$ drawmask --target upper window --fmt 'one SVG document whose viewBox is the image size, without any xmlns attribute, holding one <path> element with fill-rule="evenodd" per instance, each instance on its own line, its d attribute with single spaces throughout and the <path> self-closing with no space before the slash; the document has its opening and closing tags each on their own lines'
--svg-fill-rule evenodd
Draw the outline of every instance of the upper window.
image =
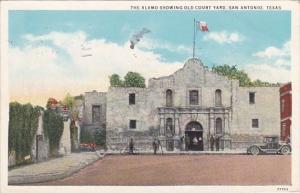
<svg viewBox="0 0 300 193">
<path fill-rule="evenodd" d="M 250 92 L 249 95 L 249 103 L 251 104 L 255 104 L 255 92 Z"/>
<path fill-rule="evenodd" d="M 257 119 L 252 119 L 252 128 L 259 128 L 259 120 Z"/>
<path fill-rule="evenodd" d="M 130 120 L 129 124 L 129 128 L 132 129 L 136 129 L 136 120 Z"/>
<path fill-rule="evenodd" d="M 222 104 L 222 91 L 219 89 L 218 88 L 215 92 L 215 106 L 221 106 Z"/>
<path fill-rule="evenodd" d="M 198 105 L 199 103 L 199 94 L 198 90 L 191 90 L 189 93 L 190 97 L 189 95 L 190 103 L 190 105 Z"/>
<path fill-rule="evenodd" d="M 129 105 L 134 105 L 135 103 L 135 93 L 130 93 L 129 96 Z"/>
<path fill-rule="evenodd" d="M 217 118 L 216 121 L 216 134 L 222 134 L 222 119 L 221 118 Z"/>
<path fill-rule="evenodd" d="M 173 95 L 172 90 L 168 89 L 166 92 L 166 106 L 169 107 L 173 106 Z"/>
<path fill-rule="evenodd" d="M 92 120 L 93 124 L 100 123 L 100 114 L 101 108 L 100 110 L 100 105 L 93 105 L 92 108 Z"/>
</svg>

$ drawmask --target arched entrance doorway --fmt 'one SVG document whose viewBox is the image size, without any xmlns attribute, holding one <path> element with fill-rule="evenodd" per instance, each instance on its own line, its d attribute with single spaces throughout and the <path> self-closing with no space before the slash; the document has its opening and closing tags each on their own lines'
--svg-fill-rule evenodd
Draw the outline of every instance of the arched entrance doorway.
<svg viewBox="0 0 300 193">
<path fill-rule="evenodd" d="M 185 132 L 185 140 L 186 150 L 203 151 L 203 129 L 202 125 L 199 122 L 193 121 L 186 125 Z"/>
</svg>

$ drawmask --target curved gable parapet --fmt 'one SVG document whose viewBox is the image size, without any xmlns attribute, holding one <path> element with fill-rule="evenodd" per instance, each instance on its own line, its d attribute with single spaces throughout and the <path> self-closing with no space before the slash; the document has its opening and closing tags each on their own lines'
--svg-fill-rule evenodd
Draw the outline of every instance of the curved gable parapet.
<svg viewBox="0 0 300 193">
<path fill-rule="evenodd" d="M 233 80 L 231 80 L 225 76 L 219 74 L 208 69 L 199 58 L 188 58 L 184 63 L 183 67 L 176 71 L 172 74 L 171 75 L 154 78 L 149 79 L 149 82 L 148 87 L 150 88 L 154 88 L 158 87 L 163 88 L 168 88 L 184 86 L 187 87 L 200 87 L 207 86 L 209 87 L 227 85 L 229 86 Z"/>
</svg>

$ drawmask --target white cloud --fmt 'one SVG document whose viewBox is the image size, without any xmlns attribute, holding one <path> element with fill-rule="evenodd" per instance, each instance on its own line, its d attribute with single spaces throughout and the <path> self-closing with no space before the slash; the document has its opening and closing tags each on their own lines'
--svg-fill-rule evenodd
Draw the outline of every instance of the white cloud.
<svg viewBox="0 0 300 193">
<path fill-rule="evenodd" d="M 228 43 L 229 44 L 243 41 L 244 38 L 238 33 L 236 32 L 230 33 L 226 31 L 222 31 L 220 32 L 208 32 L 203 38 L 203 40 L 208 41 L 210 41 L 211 40 L 221 44 L 226 43 Z"/>
<path fill-rule="evenodd" d="M 158 49 L 162 49 L 167 50 L 171 52 L 182 53 L 186 53 L 191 55 L 192 53 L 192 48 L 184 45 L 174 45 L 167 42 L 158 41 L 153 39 L 145 38 L 144 37 L 143 41 L 139 42 L 139 44 L 137 44 L 137 47 L 150 50 Z"/>
<path fill-rule="evenodd" d="M 285 42 L 280 49 L 274 46 L 270 46 L 265 49 L 262 51 L 257 52 L 252 55 L 256 57 L 257 62 L 246 65 L 244 69 L 249 75 L 251 79 L 256 80 L 254 79 L 259 79 L 265 81 L 272 82 L 274 83 L 279 82 L 283 83 L 291 81 L 291 72 L 290 45 L 290 41 Z"/>
<path fill-rule="evenodd" d="M 32 46 L 9 48 L 9 62 L 11 99 L 25 102 L 35 100 L 37 104 L 44 105 L 48 97 L 54 97 L 61 98 L 68 92 L 75 95 L 87 91 L 95 90 L 102 91 L 106 91 L 109 85 L 109 81 L 108 76 L 114 73 L 117 73 L 123 76 L 129 71 L 135 71 L 140 73 L 147 79 L 164 75 L 168 75 L 172 73 L 183 65 L 178 62 L 168 63 L 159 55 L 149 50 L 142 50 L 137 47 L 133 50 L 129 48 L 129 42 L 121 45 L 101 39 L 97 39 L 87 40 L 87 35 L 83 32 L 69 33 L 51 32 L 51 33 L 39 36 L 27 35 L 23 37 L 29 41 L 28 44 L 33 44 L 37 41 L 41 42 L 48 41 L 56 46 L 52 47 L 48 44 Z"/>
<path fill-rule="evenodd" d="M 291 72 L 290 70 L 285 68 L 275 67 L 269 64 L 263 63 L 253 63 L 255 64 L 250 64 L 245 67 L 244 70 L 248 73 L 249 77 L 253 80 L 260 79 L 260 80 L 269 82 L 274 83 L 280 82 L 281 83 L 289 82 L 290 80 Z"/>
<path fill-rule="evenodd" d="M 271 46 L 262 51 L 261 51 L 254 53 L 254 57 L 255 56 L 263 58 L 266 58 L 264 57 L 268 58 L 279 57 L 290 56 L 290 41 L 286 42 L 281 48 L 276 48 L 278 47 Z"/>
</svg>

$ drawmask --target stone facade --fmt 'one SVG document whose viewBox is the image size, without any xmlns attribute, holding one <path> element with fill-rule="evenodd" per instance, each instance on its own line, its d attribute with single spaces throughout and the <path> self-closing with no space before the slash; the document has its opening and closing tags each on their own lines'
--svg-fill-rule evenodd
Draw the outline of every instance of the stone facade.
<svg viewBox="0 0 300 193">
<path fill-rule="evenodd" d="M 38 128 L 33 141 L 32 149 L 32 153 L 34 161 L 37 162 L 44 161 L 48 159 L 50 150 L 49 147 L 49 141 L 47 137 L 45 136 L 43 126 L 43 117 L 42 113 L 39 117 L 38 122 Z"/>
<path fill-rule="evenodd" d="M 103 92 L 99 92 L 93 91 L 91 92 L 86 92 L 84 98 L 84 102 L 83 117 L 84 129 L 86 129 L 92 132 L 96 129 L 105 128 L 106 128 L 106 96 L 107 94 Z"/>
<path fill-rule="evenodd" d="M 107 93 L 89 92 L 85 94 L 84 121 L 85 125 L 92 125 L 92 118 L 94 117 L 92 107 L 96 105 L 100 106 L 100 125 L 105 126 L 106 130 L 106 140 L 108 149 L 118 150 L 126 147 L 130 138 L 134 138 L 136 149 L 152 149 L 152 142 L 154 137 L 159 137 L 164 149 L 168 151 L 193 150 L 210 150 L 210 136 L 219 136 L 221 149 L 243 148 L 252 143 L 260 141 L 262 136 L 274 134 L 279 135 L 280 129 L 280 120 L 279 87 L 239 87 L 239 82 L 217 74 L 206 68 L 199 59 L 194 58 L 186 61 L 183 67 L 171 75 L 163 77 L 150 79 L 147 88 L 130 88 L 110 87 Z M 159 131 L 156 135 L 152 131 Z M 191 138 L 195 139 L 198 142 L 193 141 Z"/>
</svg>

